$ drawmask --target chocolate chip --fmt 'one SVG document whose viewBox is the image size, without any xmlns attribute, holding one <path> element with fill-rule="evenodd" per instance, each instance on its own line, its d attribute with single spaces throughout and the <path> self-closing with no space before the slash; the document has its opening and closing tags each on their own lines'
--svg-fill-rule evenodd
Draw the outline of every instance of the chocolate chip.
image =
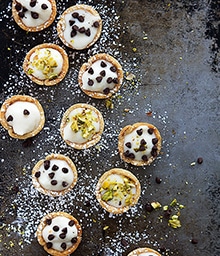
<svg viewBox="0 0 220 256">
<path fill-rule="evenodd" d="M 102 70 L 100 73 L 100 74 L 103 78 L 106 74 L 105 70 Z"/>
<path fill-rule="evenodd" d="M 23 11 L 20 11 L 18 14 L 18 15 L 20 18 L 24 18 L 25 15 Z"/>
<path fill-rule="evenodd" d="M 193 244 L 197 244 L 198 242 L 198 240 L 194 238 L 191 240 L 192 245 Z"/>
<path fill-rule="evenodd" d="M 69 170 L 67 169 L 69 168 L 63 167 L 62 170 L 63 173 L 68 173 Z"/>
<path fill-rule="evenodd" d="M 71 243 L 74 244 L 77 242 L 77 237 L 73 237 L 71 240 Z"/>
<path fill-rule="evenodd" d="M 140 151 L 145 151 L 146 150 L 146 146 L 144 145 L 140 145 L 139 150 Z"/>
<path fill-rule="evenodd" d="M 93 86 L 94 82 L 92 79 L 88 79 L 88 84 L 89 86 Z"/>
<path fill-rule="evenodd" d="M 156 183 L 160 184 L 162 181 L 162 179 L 158 177 L 155 178 Z"/>
<path fill-rule="evenodd" d="M 127 142 L 126 144 L 125 142 L 125 146 L 129 148 L 133 147 L 132 146 L 131 142 Z"/>
<path fill-rule="evenodd" d="M 119 82 L 118 78 L 113 78 L 113 83 L 118 84 Z"/>
<path fill-rule="evenodd" d="M 67 227 L 66 227 L 62 229 L 62 232 L 66 234 L 67 232 Z"/>
<path fill-rule="evenodd" d="M 147 162 L 148 160 L 148 159 L 147 155 L 143 155 L 142 158 L 143 161 Z"/>
<path fill-rule="evenodd" d="M 27 10 L 28 12 L 28 9 L 24 7 L 23 8 L 23 9 L 24 14 Z"/>
<path fill-rule="evenodd" d="M 39 171 L 35 173 L 35 177 L 38 178 L 40 177 L 41 173 L 40 171 Z"/>
<path fill-rule="evenodd" d="M 199 164 L 202 164 L 203 162 L 203 158 L 201 157 L 200 156 L 197 160 L 198 165 Z"/>
<path fill-rule="evenodd" d="M 59 230 L 59 227 L 57 226 L 53 226 L 53 230 L 56 232 L 60 231 Z"/>
<path fill-rule="evenodd" d="M 53 172 L 54 171 L 56 171 L 60 168 L 58 166 L 54 164 L 52 167 Z"/>
<path fill-rule="evenodd" d="M 85 27 L 82 27 L 77 30 L 81 33 L 85 33 Z"/>
<path fill-rule="evenodd" d="M 45 10 L 48 8 L 47 4 L 42 4 L 41 7 L 44 11 Z"/>
<path fill-rule="evenodd" d="M 76 31 L 80 30 L 78 29 L 80 28 L 76 25 L 73 25 L 72 29 Z"/>
<path fill-rule="evenodd" d="M 66 238 L 66 234 L 64 233 L 62 233 L 58 236 L 62 239 L 65 239 Z"/>
<path fill-rule="evenodd" d="M 103 93 L 107 95 L 108 94 L 110 93 L 110 89 L 109 88 L 105 88 L 103 91 Z"/>
<path fill-rule="evenodd" d="M 49 234 L 51 235 L 48 235 L 48 240 L 50 240 L 50 241 L 54 239 L 55 236 L 53 234 Z"/>
<path fill-rule="evenodd" d="M 51 242 L 47 242 L 46 245 L 48 249 L 52 248 L 53 244 Z"/>
<path fill-rule="evenodd" d="M 77 18 L 79 15 L 79 13 L 75 12 L 73 14 L 72 12 L 72 17 L 75 18 Z"/>
<path fill-rule="evenodd" d="M 29 115 L 31 113 L 26 109 L 24 109 L 23 114 L 25 115 Z"/>
<path fill-rule="evenodd" d="M 49 225 L 52 223 L 52 219 L 46 219 L 46 224 Z"/>
<path fill-rule="evenodd" d="M 31 12 L 31 15 L 33 19 L 38 19 L 39 18 L 39 14 L 35 12 Z"/>
<path fill-rule="evenodd" d="M 99 27 L 99 22 L 97 21 L 96 20 L 93 24 L 94 27 L 97 28 Z"/>
<path fill-rule="evenodd" d="M 62 243 L 61 246 L 61 247 L 64 251 L 67 247 L 66 243 Z"/>
<path fill-rule="evenodd" d="M 149 134 L 152 135 L 154 131 L 153 128 L 149 128 L 148 131 Z"/>
<path fill-rule="evenodd" d="M 89 28 L 85 31 L 85 34 L 89 37 L 91 34 L 91 32 Z"/>
<path fill-rule="evenodd" d="M 13 118 L 10 114 L 6 120 L 8 122 L 13 121 Z"/>
<path fill-rule="evenodd" d="M 73 20 L 69 20 L 69 25 L 72 26 L 74 26 L 72 25 L 76 22 Z"/>
<path fill-rule="evenodd" d="M 94 70 L 90 67 L 88 71 L 89 74 L 94 74 Z"/>
<path fill-rule="evenodd" d="M 84 18 L 81 14 L 80 16 L 79 14 L 78 19 L 80 22 L 84 22 Z"/>
<path fill-rule="evenodd" d="M 37 1 L 35 0 L 31 0 L 30 2 L 30 6 L 33 7 L 36 5 Z"/>
<path fill-rule="evenodd" d="M 63 187 L 67 187 L 68 185 L 68 183 L 64 181 L 63 180 L 62 185 Z"/>
<path fill-rule="evenodd" d="M 47 175 L 52 179 L 54 178 L 55 174 L 56 173 L 52 172 Z"/>
<path fill-rule="evenodd" d="M 138 130 L 136 130 L 136 132 L 140 137 L 143 133 L 143 129 L 142 128 Z"/>
<path fill-rule="evenodd" d="M 45 160 L 44 163 L 44 169 L 47 170 L 50 168 L 50 161 L 49 160 Z"/>
<path fill-rule="evenodd" d="M 112 83 L 113 80 L 110 76 L 107 80 L 107 83 L 110 83 L 108 84 Z"/>
<path fill-rule="evenodd" d="M 101 66 L 102 67 L 106 67 L 108 65 L 103 61 L 102 60 L 100 64 Z"/>
<path fill-rule="evenodd" d="M 169 219 L 172 213 L 171 209 L 169 209 L 163 212 L 165 213 L 163 214 L 166 219 Z"/>
<path fill-rule="evenodd" d="M 146 145 L 147 144 L 145 140 L 143 139 L 141 139 L 140 144 L 142 145 Z"/>
<path fill-rule="evenodd" d="M 157 155 L 157 147 L 154 145 L 151 151 L 151 155 L 154 157 L 158 156 Z"/>
<path fill-rule="evenodd" d="M 125 153 L 124 151 L 124 156 L 131 159 L 135 159 L 135 155 L 134 154 L 129 152 L 129 151 L 128 149 Z"/>
<path fill-rule="evenodd" d="M 68 226 L 72 226 L 70 227 L 74 226 L 75 223 L 74 220 L 70 220 L 68 224 L 70 225 Z"/>
<path fill-rule="evenodd" d="M 74 30 L 72 30 L 70 34 L 71 38 L 72 37 L 76 36 L 77 32 Z"/>
<path fill-rule="evenodd" d="M 51 185 L 55 186 L 55 184 L 56 186 L 58 182 L 57 181 L 57 180 L 52 180 L 51 183 Z"/>
<path fill-rule="evenodd" d="M 97 82 L 100 83 L 102 80 L 102 76 L 98 76 L 100 77 L 96 77 Z"/>
<path fill-rule="evenodd" d="M 153 138 L 152 141 L 153 145 L 157 144 L 158 140 L 157 138 Z"/>
<path fill-rule="evenodd" d="M 147 203 L 145 206 L 146 211 L 148 212 L 152 212 L 154 209 L 150 203 Z"/>
<path fill-rule="evenodd" d="M 110 69 L 112 72 L 116 72 L 117 70 L 117 68 L 115 66 L 111 66 Z"/>
<path fill-rule="evenodd" d="M 16 11 L 20 11 L 22 9 L 22 5 L 20 3 L 16 3 L 15 7 Z"/>
</svg>

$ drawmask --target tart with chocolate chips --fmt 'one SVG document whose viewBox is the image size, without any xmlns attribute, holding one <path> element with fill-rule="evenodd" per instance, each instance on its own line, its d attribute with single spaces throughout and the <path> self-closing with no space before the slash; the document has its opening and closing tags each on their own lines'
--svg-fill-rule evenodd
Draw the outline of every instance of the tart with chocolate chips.
<svg viewBox="0 0 220 256">
<path fill-rule="evenodd" d="M 136 177 L 130 172 L 124 169 L 120 168 L 113 168 L 102 175 L 97 184 L 95 194 L 96 192 L 96 197 L 101 206 L 107 211 L 114 214 L 120 214 L 128 211 L 130 207 L 134 206 L 138 201 L 140 196 L 141 188 L 140 183 Z"/>
<path fill-rule="evenodd" d="M 94 107 L 88 104 L 83 103 L 79 103 L 74 105 L 67 109 L 62 118 L 61 123 L 60 129 L 61 135 L 65 142 L 70 146 L 77 149 L 83 149 L 88 148 L 96 144 L 101 138 L 104 128 L 104 121 L 101 113 Z"/>
<path fill-rule="evenodd" d="M 110 97 L 119 90 L 123 80 L 123 71 L 121 66 L 117 60 L 113 57 L 109 55 L 104 53 L 100 53 L 93 56 L 89 59 L 87 63 L 84 63 L 80 69 L 78 79 L 80 87 L 84 93 L 88 95 L 93 98 L 101 99 L 105 99 Z"/>
<path fill-rule="evenodd" d="M 51 255 L 56 256 L 65 256 L 69 255 L 75 251 L 79 245 L 81 241 L 82 237 L 82 229 L 76 218 L 69 214 L 64 212 L 53 212 L 44 216 L 41 220 L 39 225 L 37 229 L 37 239 L 40 245 L 43 246 L 44 250 Z"/>
<path fill-rule="evenodd" d="M 15 21 L 23 30 L 30 32 L 37 32 L 42 30 L 50 26 L 53 22 L 56 16 L 57 11 L 56 6 L 56 1 L 54 0 L 13 0 L 12 3 L 12 14 Z"/>
<path fill-rule="evenodd" d="M 119 134 L 118 147 L 119 152 L 121 159 L 128 163 L 139 166 L 148 165 L 154 161 L 158 155 L 161 149 L 161 138 L 160 133 L 157 128 L 153 125 L 148 123 L 144 123 L 136 123 L 132 125 L 128 125 L 123 128 Z"/>
<path fill-rule="evenodd" d="M 136 249 L 129 253 L 127 256 L 161 256 L 161 254 L 154 250 L 150 248 L 140 248 Z"/>
<path fill-rule="evenodd" d="M 49 43 L 45 43 L 36 46 L 29 51 L 26 56 L 23 63 L 23 69 L 26 74 L 31 80 L 40 85 L 52 86 L 58 83 L 63 80 L 68 70 L 69 66 L 69 62 L 68 57 L 65 51 L 59 46 L 55 44 Z"/>
<path fill-rule="evenodd" d="M 63 195 L 69 192 L 75 185 L 77 181 L 77 171 L 75 165 L 70 158 L 61 154 L 51 154 L 44 159 L 40 160 L 34 167 L 32 171 L 32 181 L 35 188 L 41 193 L 55 197 Z"/>
<path fill-rule="evenodd" d="M 26 139 L 32 137 L 36 135 L 41 131 L 43 127 L 45 122 L 45 118 L 44 111 L 41 105 L 38 100 L 30 96 L 24 95 L 15 95 L 8 99 L 2 104 L 1 108 L 0 117 L 0 121 L 2 125 L 8 132 L 11 137 L 18 139 Z"/>
<path fill-rule="evenodd" d="M 102 21 L 100 16 L 98 12 L 92 7 L 88 5 L 81 4 L 77 4 L 68 8 L 68 9 L 64 11 L 59 20 L 57 26 L 58 35 L 63 43 L 67 46 L 76 50 L 80 50 L 88 48 L 92 45 L 97 41 L 101 34 L 102 28 Z"/>
</svg>

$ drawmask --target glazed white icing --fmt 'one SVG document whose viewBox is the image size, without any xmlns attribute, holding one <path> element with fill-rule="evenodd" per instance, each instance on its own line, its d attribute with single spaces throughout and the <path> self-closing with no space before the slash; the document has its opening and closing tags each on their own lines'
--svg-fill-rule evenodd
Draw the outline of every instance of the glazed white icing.
<svg viewBox="0 0 220 256">
<path fill-rule="evenodd" d="M 93 111 L 89 109 L 86 110 L 87 111 L 91 112 L 91 114 L 94 120 L 92 120 L 92 125 L 94 126 L 94 130 L 90 135 L 88 138 L 83 138 L 82 133 L 82 132 L 80 129 L 78 132 L 74 132 L 71 128 L 73 118 L 78 114 L 81 114 L 86 109 L 82 108 L 79 108 L 72 110 L 68 117 L 69 120 L 64 128 L 64 140 L 68 140 L 72 142 L 81 144 L 86 142 L 89 141 L 94 134 L 99 132 L 100 128 L 100 124 L 99 122 L 98 115 Z"/>
<path fill-rule="evenodd" d="M 157 256 L 157 254 L 151 252 L 148 252 L 144 253 L 138 254 L 138 256 Z"/>
<path fill-rule="evenodd" d="M 39 126 L 41 117 L 40 112 L 36 105 L 34 103 L 21 101 L 16 101 L 8 107 L 5 114 L 6 120 L 11 118 L 8 117 L 12 115 L 13 120 L 11 121 L 7 121 L 10 126 L 12 126 L 14 133 L 21 136 L 25 134 L 33 131 Z M 24 115 L 24 110 L 28 110 L 29 114 Z"/>
<path fill-rule="evenodd" d="M 30 0 L 16 0 L 16 2 L 21 4 L 21 5 L 27 9 L 27 10 L 24 14 L 26 15 L 22 18 L 22 22 L 28 27 L 36 27 L 41 25 L 48 21 L 52 13 L 52 6 L 49 0 L 37 0 L 36 5 L 33 7 L 30 6 Z M 36 19 L 35 19 L 31 16 L 31 12 L 35 12 L 40 16 Z M 46 4 L 48 8 L 46 9 L 42 9 L 42 4 Z"/>
<path fill-rule="evenodd" d="M 61 246 L 62 242 L 66 244 L 66 249 L 70 248 L 73 244 L 71 241 L 71 239 L 77 237 L 78 231 L 75 225 L 71 226 L 67 223 L 71 220 L 63 216 L 58 216 L 52 219 L 52 223 L 50 225 L 46 225 L 42 232 L 43 239 L 44 239 L 46 243 L 51 242 L 52 244 L 52 248 L 55 250 L 63 252 L 64 250 Z M 63 233 L 62 229 L 64 228 L 68 228 L 67 229 L 66 237 L 63 239 L 58 236 Z M 48 239 L 48 235 L 54 235 L 54 239 L 50 240 Z M 59 228 L 59 230 L 58 231 L 54 231 L 53 228 L 54 226 L 58 226 Z"/>
<path fill-rule="evenodd" d="M 82 78 L 82 84 L 83 82 L 82 88 L 86 90 L 99 92 L 103 92 L 104 89 L 107 88 L 111 89 L 114 88 L 115 84 L 114 82 L 108 83 L 107 84 L 107 80 L 110 76 L 110 78 L 117 78 L 117 72 L 112 72 L 110 69 L 113 65 L 109 62 L 105 60 L 98 60 L 89 67 L 93 69 L 94 73 L 92 74 L 88 73 L 89 69 L 85 72 L 83 73 Z M 100 76 L 100 72 L 104 70 L 106 72 L 105 76 L 103 77 L 101 82 L 97 82 L 96 78 Z M 94 83 L 91 87 L 88 83 L 88 81 L 89 79 L 92 79 Z M 103 61 L 107 66 L 105 67 L 101 67 L 101 63 Z"/>
<path fill-rule="evenodd" d="M 74 19 L 72 16 L 72 13 L 70 13 L 66 14 L 64 18 L 65 20 L 65 29 L 63 34 L 65 41 L 69 43 L 74 48 L 78 50 L 80 50 L 86 48 L 94 39 L 97 33 L 97 29 L 93 25 L 94 22 L 100 20 L 100 19 L 99 15 L 94 15 L 89 12 L 88 11 L 79 9 L 75 11 L 84 17 L 84 22 L 79 22 L 78 19 Z M 85 33 L 81 33 L 77 32 L 77 36 L 71 37 L 72 26 L 68 25 L 70 20 L 74 20 L 75 21 L 74 25 L 78 26 L 80 29 L 80 27 L 84 27 L 86 29 L 90 29 L 91 34 L 88 37 Z"/>
<path fill-rule="evenodd" d="M 148 126 L 139 126 L 138 129 L 136 129 L 129 134 L 125 135 L 124 139 L 124 152 L 127 150 L 129 150 L 129 152 L 134 154 L 135 156 L 135 160 L 142 160 L 142 156 L 144 155 L 148 155 L 146 156 L 149 157 L 151 156 L 151 151 L 153 146 L 152 139 L 156 137 L 154 133 L 151 136 L 148 132 Z M 139 148 L 140 144 L 140 143 L 142 139 L 144 139 L 146 143 L 146 147 L 144 151 L 139 151 L 135 152 L 137 151 L 133 150 Z M 141 128 L 143 131 L 142 135 L 138 135 L 136 130 L 140 130 Z M 131 148 L 128 148 L 125 144 L 127 143 L 130 142 L 131 144 Z"/>
<path fill-rule="evenodd" d="M 61 54 L 58 50 L 51 48 L 39 48 L 41 49 L 37 49 L 30 57 L 30 64 L 29 62 L 28 70 L 32 70 L 30 74 L 41 80 L 44 80 L 49 78 L 54 75 L 60 75 L 58 74 L 62 71 L 63 63 L 63 58 Z M 35 64 L 38 58 L 38 60 L 42 59 L 42 61 L 48 61 L 49 59 L 55 61 L 57 66 L 52 68 L 51 69 L 47 74 L 44 74 L 42 69 Z"/>
<path fill-rule="evenodd" d="M 45 164 L 42 164 L 38 171 L 40 171 L 40 176 L 38 179 L 38 181 L 42 187 L 48 190 L 57 191 L 61 191 L 68 188 L 72 183 L 74 179 L 74 175 L 69 165 L 66 161 L 58 159 L 51 159 L 50 161 L 50 165 L 49 169 L 45 170 L 44 165 Z M 56 185 L 52 185 L 51 182 L 52 180 L 56 180 L 57 182 L 57 184 Z M 55 164 L 58 168 L 56 171 L 53 171 L 52 169 Z M 67 168 L 68 170 L 68 172 L 66 173 L 62 171 L 62 168 Z M 54 172 L 54 175 L 52 179 L 49 175 L 49 174 L 53 174 Z M 63 186 L 63 182 L 65 182 L 65 186 Z"/>
<path fill-rule="evenodd" d="M 107 201 L 108 204 L 114 207 L 120 208 L 123 207 L 127 206 L 126 200 L 128 195 L 129 194 L 125 193 L 124 194 L 119 192 L 117 196 L 116 194 L 112 199 Z M 124 180 L 125 176 L 118 174 L 112 174 L 108 176 L 106 180 L 107 180 L 107 182 L 118 184 L 120 187 L 120 183 L 122 186 L 125 185 L 125 181 Z M 131 182 L 133 186 L 131 187 L 130 194 L 135 195 L 136 193 L 136 188 L 134 184 L 135 183 L 131 181 L 130 184 Z M 103 190 L 102 192 L 101 190 L 101 195 L 102 195 L 108 190 Z"/>
</svg>

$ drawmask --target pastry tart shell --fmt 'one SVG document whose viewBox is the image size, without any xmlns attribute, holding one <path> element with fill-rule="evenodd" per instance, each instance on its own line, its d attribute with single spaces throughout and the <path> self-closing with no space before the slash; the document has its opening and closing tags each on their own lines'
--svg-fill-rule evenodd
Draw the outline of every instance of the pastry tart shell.
<svg viewBox="0 0 220 256">
<path fill-rule="evenodd" d="M 161 256 L 161 254 L 154 250 L 150 248 L 140 248 L 136 249 L 129 253 L 127 256 L 138 256 L 143 253 L 153 253 L 158 256 Z"/>
</svg>

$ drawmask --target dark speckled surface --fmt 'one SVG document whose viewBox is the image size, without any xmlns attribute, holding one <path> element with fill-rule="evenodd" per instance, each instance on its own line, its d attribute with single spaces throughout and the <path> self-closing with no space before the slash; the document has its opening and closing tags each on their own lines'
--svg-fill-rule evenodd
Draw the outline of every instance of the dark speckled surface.
<svg viewBox="0 0 220 256">
<path fill-rule="evenodd" d="M 0 1 L 1 41 L 0 103 L 10 96 L 20 93 L 30 95 L 37 98 L 45 108 L 46 120 L 44 130 L 32 140 L 21 141 L 10 138 L 4 128 L 0 127 L 1 154 L 0 187 L 0 256 L 12 256 L 16 255 L 33 256 L 47 255 L 37 242 L 35 232 L 40 219 L 44 214 L 53 211 L 66 211 L 74 215 L 83 227 L 83 240 L 73 255 L 80 256 L 124 256 L 137 247 L 150 247 L 159 251 L 162 255 L 177 256 L 220 256 L 219 231 L 220 168 L 219 131 L 220 75 L 219 71 L 220 31 L 220 2 L 216 0 L 179 1 L 142 0 L 108 1 L 100 0 L 70 1 L 61 1 L 57 4 L 58 14 L 52 26 L 41 32 L 33 34 L 22 31 L 12 19 L 10 4 L 5 1 Z M 130 72 L 136 76 L 132 81 L 125 79 L 123 85 L 119 92 L 112 100 L 115 108 L 107 109 L 104 101 L 91 99 L 80 91 L 77 84 L 77 73 L 81 65 L 90 56 L 99 52 L 106 52 L 116 57 L 123 67 L 126 77 Z M 56 34 L 56 24 L 61 13 L 68 7 L 76 3 L 83 3 L 92 5 L 99 11 L 103 20 L 103 33 L 99 41 L 89 49 L 81 52 L 75 52 L 63 46 Z M 77 151 L 68 147 L 62 140 L 59 134 L 59 126 L 62 115 L 67 108 L 76 102 L 86 102 L 94 105 L 102 112 L 105 120 L 105 131 L 99 144 L 87 150 Z M 137 205 L 123 215 L 113 216 L 101 209 L 94 196 L 95 185 L 101 174 L 114 167 L 121 167 L 129 170 L 137 176 L 141 183 L 142 189 L 141 197 Z M 163 139 L 162 154 L 150 167 L 135 167 L 124 163 L 120 160 L 117 150 L 117 137 L 121 128 L 125 125 L 140 121 L 152 122 L 160 131 Z M 36 192 L 31 183 L 31 170 L 36 162 L 51 153 L 62 153 L 72 158 L 78 169 L 79 180 L 71 193 L 61 198 L 52 199 Z M 52 42 L 62 45 L 69 55 L 70 68 L 66 78 L 60 84 L 49 88 L 41 87 L 31 82 L 24 74 L 21 67 L 26 53 L 34 46 L 43 42 Z M 174 229 L 169 227 L 162 208 L 148 213 L 145 206 L 149 202 L 158 201 L 162 206 L 169 205 L 174 198 L 186 207 L 180 211 L 181 228 Z M 155 181 L 156 177 L 163 179 L 160 185 Z M 203 158 L 203 164 L 196 163 L 199 157 Z"/>
</svg>

